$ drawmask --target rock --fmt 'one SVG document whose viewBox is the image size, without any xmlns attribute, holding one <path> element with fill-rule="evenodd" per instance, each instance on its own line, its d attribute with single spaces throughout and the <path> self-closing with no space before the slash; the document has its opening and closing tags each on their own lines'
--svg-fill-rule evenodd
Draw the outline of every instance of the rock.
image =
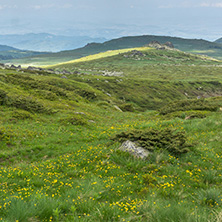
<svg viewBox="0 0 222 222">
<path fill-rule="evenodd" d="M 140 147 L 135 143 L 131 141 L 128 140 L 124 142 L 119 149 L 123 151 L 128 152 L 135 157 L 143 159 L 147 158 L 150 154 L 151 153 L 147 150 L 141 147 Z"/>
<path fill-rule="evenodd" d="M 12 64 L 10 67 L 12 69 L 16 69 L 17 67 L 16 66 Z"/>
<path fill-rule="evenodd" d="M 114 105 L 114 108 L 119 111 L 122 112 L 124 112 L 116 105 Z"/>
<path fill-rule="evenodd" d="M 169 42 L 164 43 L 164 45 L 170 48 L 174 48 L 174 46 L 171 42 L 167 41 Z"/>
<path fill-rule="evenodd" d="M 147 45 L 150 47 L 157 48 L 155 49 L 162 50 L 166 50 L 166 49 L 170 50 L 174 50 L 174 46 L 171 42 L 167 42 L 163 44 L 159 43 L 161 42 L 156 41 L 152 41 Z"/>
</svg>

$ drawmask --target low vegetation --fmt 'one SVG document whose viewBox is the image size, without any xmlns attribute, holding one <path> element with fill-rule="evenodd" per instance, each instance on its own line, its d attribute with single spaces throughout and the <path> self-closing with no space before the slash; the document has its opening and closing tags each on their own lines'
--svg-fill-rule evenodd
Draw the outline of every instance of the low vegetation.
<svg viewBox="0 0 222 222">
<path fill-rule="evenodd" d="M 222 221 L 222 152 L 221 148 L 222 128 L 221 110 L 222 104 L 220 67 L 213 67 L 214 61 L 194 59 L 195 67 L 188 62 L 180 65 L 172 80 L 169 73 L 178 67 L 172 64 L 163 66 L 166 79 L 158 77 L 153 78 L 145 69 L 142 76 L 137 78 L 137 70 L 128 73 L 121 69 L 115 71 L 124 72 L 123 76 L 102 76 L 90 71 L 86 74 L 81 73 L 66 75 L 66 79 L 61 75 L 37 72 L 17 72 L 16 70 L 0 69 L 0 220 L 5 222 L 24 221 L 132 221 L 166 221 L 197 222 Z M 150 151 L 150 155 L 145 160 L 135 158 L 128 153 L 120 150 L 121 142 L 127 139 L 135 141 Z M 129 66 L 139 67 L 139 60 L 132 60 L 122 55 L 117 55 L 129 60 Z M 96 64 L 92 61 L 86 64 L 77 64 L 85 67 Z M 184 76 L 192 68 L 193 74 Z M 152 72 L 158 73 L 158 68 Z"/>
</svg>

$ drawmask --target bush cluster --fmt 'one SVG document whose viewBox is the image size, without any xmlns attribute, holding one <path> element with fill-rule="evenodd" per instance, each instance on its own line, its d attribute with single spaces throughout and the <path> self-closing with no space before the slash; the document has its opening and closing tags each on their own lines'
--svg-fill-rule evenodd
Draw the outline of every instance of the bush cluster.
<svg viewBox="0 0 222 222">
<path fill-rule="evenodd" d="M 218 107 L 214 105 L 211 104 L 208 100 L 202 99 L 191 99 L 189 100 L 184 100 L 171 103 L 165 106 L 159 110 L 160 114 L 165 115 L 169 113 L 175 112 L 178 111 L 198 110 L 213 111 L 217 111 L 218 109 Z"/>
<path fill-rule="evenodd" d="M 186 136 L 185 131 L 178 131 L 174 129 L 170 128 L 164 128 L 166 129 L 162 129 L 158 130 L 156 129 L 138 130 L 134 130 L 127 132 L 123 132 L 119 134 L 118 134 L 112 139 L 122 142 L 129 140 L 137 143 L 144 148 L 145 148 L 150 151 L 160 150 L 160 149 L 169 151 L 171 153 L 175 155 L 180 155 L 178 154 L 186 153 L 190 151 L 188 147 L 192 145 L 187 143 L 187 139 Z"/>
<path fill-rule="evenodd" d="M 134 106 L 132 105 L 134 104 L 127 103 L 125 104 L 120 105 L 120 109 L 125 112 L 134 112 L 135 110 Z"/>
<path fill-rule="evenodd" d="M 60 121 L 61 123 L 67 125 L 65 124 L 71 125 L 69 124 L 74 125 L 87 125 L 87 120 L 82 117 L 83 116 L 77 115 L 71 115 L 64 118 L 61 118 Z"/>
<path fill-rule="evenodd" d="M 49 108 L 44 106 L 43 104 L 36 100 L 30 97 L 20 96 L 14 96 L 12 97 L 8 97 L 6 101 L 5 100 L 5 105 L 7 106 L 16 107 L 16 108 L 25 110 L 31 112 L 36 113 L 34 112 L 41 113 L 46 113 L 50 114 L 53 113 L 53 110 Z"/>
<path fill-rule="evenodd" d="M 3 105 L 6 99 L 7 94 L 4 90 L 0 89 L 0 105 Z"/>
<path fill-rule="evenodd" d="M 24 110 L 15 110 L 12 115 L 12 119 L 13 118 L 17 120 L 18 120 L 33 119 L 33 115 L 29 112 Z"/>
</svg>

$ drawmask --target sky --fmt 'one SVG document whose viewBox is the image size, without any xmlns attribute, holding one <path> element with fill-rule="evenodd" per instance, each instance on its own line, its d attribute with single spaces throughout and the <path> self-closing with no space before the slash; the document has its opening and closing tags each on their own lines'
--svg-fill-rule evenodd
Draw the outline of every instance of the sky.
<svg viewBox="0 0 222 222">
<path fill-rule="evenodd" d="M 75 36 L 84 35 L 94 37 L 104 37 L 108 39 L 132 35 L 159 35 L 174 36 L 188 38 L 200 38 L 212 41 L 222 37 L 222 0 L 0 0 L 0 34 L 14 34 L 37 33 L 47 32 L 53 34 Z"/>
</svg>

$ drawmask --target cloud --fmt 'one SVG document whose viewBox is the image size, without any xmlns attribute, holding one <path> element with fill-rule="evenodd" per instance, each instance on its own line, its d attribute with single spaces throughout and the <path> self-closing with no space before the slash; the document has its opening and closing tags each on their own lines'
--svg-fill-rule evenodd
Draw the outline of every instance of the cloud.
<svg viewBox="0 0 222 222">
<path fill-rule="evenodd" d="M 207 0 L 204 2 L 199 1 L 199 4 L 198 2 L 194 3 L 191 1 L 183 1 L 175 3 L 176 2 L 169 4 L 165 4 L 159 5 L 158 9 L 159 8 L 166 9 L 183 8 L 198 8 L 202 7 L 215 8 L 222 8 L 222 1 L 220 2 L 213 2 L 215 3 L 210 2 Z"/>
<path fill-rule="evenodd" d="M 16 5 L 0 5 L 0 10 L 7 9 L 14 9 L 19 7 Z"/>
<path fill-rule="evenodd" d="M 50 4 L 46 5 L 31 5 L 30 8 L 38 10 L 45 9 L 53 8 L 56 6 L 53 4 Z"/>
<path fill-rule="evenodd" d="M 46 5 L 42 4 L 44 5 L 37 4 L 39 5 L 31 5 L 29 8 L 37 10 L 48 9 L 54 9 L 52 8 L 58 9 L 62 9 L 60 8 L 65 9 L 69 9 L 73 7 L 73 5 L 71 4 L 60 4 L 62 5 L 56 4 L 44 4 Z"/>
<path fill-rule="evenodd" d="M 214 3 L 208 3 L 204 2 L 200 4 L 201 7 L 205 7 L 218 8 L 222 8 L 222 2 Z"/>
</svg>

